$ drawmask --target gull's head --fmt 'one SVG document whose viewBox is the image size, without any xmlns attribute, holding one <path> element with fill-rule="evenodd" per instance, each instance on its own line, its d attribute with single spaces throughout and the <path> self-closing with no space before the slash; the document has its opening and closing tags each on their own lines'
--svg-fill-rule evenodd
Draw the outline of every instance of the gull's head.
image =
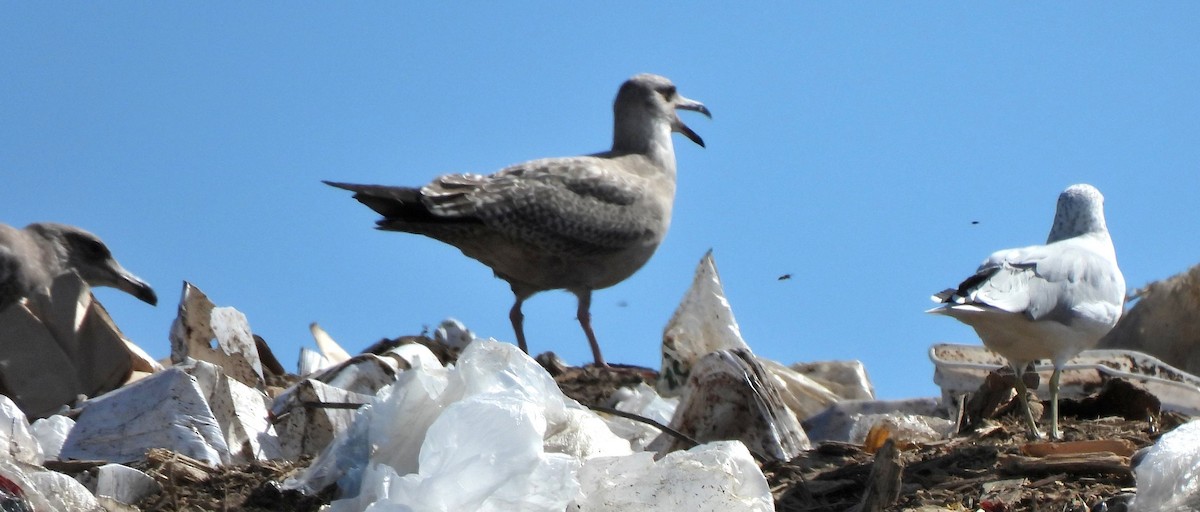
<svg viewBox="0 0 1200 512">
<path fill-rule="evenodd" d="M 96 235 L 76 227 L 54 223 L 36 223 L 25 228 L 50 244 L 50 251 L 57 259 L 57 267 L 55 274 L 59 274 L 74 271 L 92 287 L 107 286 L 121 290 L 151 305 L 156 305 L 157 301 L 156 293 L 147 283 L 125 269 L 116 261 L 109 249 Z"/>
<path fill-rule="evenodd" d="M 1058 199 L 1055 217 L 1048 239 L 1047 244 L 1088 233 L 1097 232 L 1107 232 L 1103 208 L 1104 197 L 1099 190 L 1089 184 L 1077 184 L 1069 187 L 1061 193 Z"/>
<path fill-rule="evenodd" d="M 664 123 L 673 131 L 682 134 L 695 143 L 704 148 L 704 142 L 698 135 L 678 118 L 677 109 L 696 111 L 710 118 L 711 114 L 704 104 L 681 96 L 672 82 L 663 76 L 651 74 L 639 74 L 629 79 L 621 86 L 614 103 L 614 111 L 616 127 L 615 143 L 630 142 L 629 138 L 644 137 L 649 138 L 653 135 L 644 131 Z"/>
</svg>

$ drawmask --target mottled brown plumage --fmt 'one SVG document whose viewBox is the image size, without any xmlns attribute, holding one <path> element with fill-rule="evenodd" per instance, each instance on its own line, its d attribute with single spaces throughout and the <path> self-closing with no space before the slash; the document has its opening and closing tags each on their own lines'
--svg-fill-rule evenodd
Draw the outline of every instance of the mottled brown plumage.
<svg viewBox="0 0 1200 512">
<path fill-rule="evenodd" d="M 523 328 L 522 302 L 540 290 L 567 289 L 579 298 L 578 319 L 589 340 L 597 365 L 605 364 L 590 324 L 590 292 L 617 284 L 636 272 L 654 253 L 669 227 L 675 189 L 676 169 L 671 133 L 677 131 L 703 147 L 703 140 L 677 118 L 676 109 L 691 110 L 710 115 L 705 105 L 680 96 L 671 82 L 662 76 L 641 74 L 624 82 L 614 103 L 614 137 L 611 151 L 585 156 L 535 160 L 508 167 L 492 175 L 456 174 L 442 176 L 420 188 L 326 182 L 330 185 L 355 192 L 355 198 L 384 217 L 378 221 L 378 229 L 421 234 L 455 246 L 466 255 L 492 268 L 496 276 L 508 282 L 517 298 L 509 314 L 521 349 L 527 351 Z"/>
</svg>

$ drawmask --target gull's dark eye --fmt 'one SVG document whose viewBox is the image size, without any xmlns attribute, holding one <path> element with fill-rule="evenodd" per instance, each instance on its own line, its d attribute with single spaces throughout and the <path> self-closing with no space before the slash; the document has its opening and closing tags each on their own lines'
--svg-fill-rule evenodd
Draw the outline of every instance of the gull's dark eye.
<svg viewBox="0 0 1200 512">
<path fill-rule="evenodd" d="M 659 91 L 662 96 L 667 99 L 672 99 L 677 93 L 677 88 L 673 85 L 662 87 Z"/>
<path fill-rule="evenodd" d="M 105 245 L 97 239 L 83 236 L 74 237 L 73 244 L 80 252 L 84 257 L 90 260 L 101 260 L 109 258 L 111 256 L 109 251 Z"/>
</svg>

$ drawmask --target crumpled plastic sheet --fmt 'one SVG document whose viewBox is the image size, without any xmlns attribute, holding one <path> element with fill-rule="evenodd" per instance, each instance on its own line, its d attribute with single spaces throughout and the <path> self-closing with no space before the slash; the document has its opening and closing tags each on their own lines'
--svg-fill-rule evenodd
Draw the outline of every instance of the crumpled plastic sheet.
<svg viewBox="0 0 1200 512">
<path fill-rule="evenodd" d="M 1138 512 L 1177 510 L 1200 510 L 1200 420 L 1192 420 L 1161 437 L 1149 450 L 1135 469 L 1137 491 L 1131 508 Z"/>
<path fill-rule="evenodd" d="M 653 492 L 708 497 L 731 495 L 770 505 L 770 494 L 763 477 L 745 447 L 736 442 L 740 454 L 715 456 L 705 449 L 690 455 L 672 455 L 671 462 L 655 464 L 650 453 L 631 454 L 629 443 L 615 435 L 597 415 L 566 398 L 546 371 L 511 344 L 480 340 L 469 344 L 454 368 L 416 368 L 402 373 L 396 383 L 380 391 L 373 403 L 359 410 L 353 425 L 337 438 L 306 472 L 283 487 L 315 492 L 336 481 L 342 495 L 330 505 L 330 511 L 508 511 L 619 510 L 585 500 L 584 488 L 602 490 L 603 484 L 585 478 L 607 478 L 613 463 L 631 456 L 644 471 L 683 474 L 652 482 Z M 621 496 L 621 489 L 607 489 L 604 496 Z M 695 483 L 697 473 L 709 474 L 704 483 Z M 728 510 L 760 510 L 739 506 Z M 748 499 L 749 491 L 762 491 Z M 596 471 L 586 469 L 598 463 Z"/>
<path fill-rule="evenodd" d="M 11 459 L 29 464 L 42 465 L 44 455 L 41 447 L 31 430 L 24 412 L 10 399 L 6 396 L 0 394 L 0 460 Z"/>
<path fill-rule="evenodd" d="M 700 445 L 686 451 L 671 452 L 656 462 L 648 451 L 625 457 L 609 457 L 592 460 L 582 468 L 579 475 L 584 496 L 569 509 L 582 512 L 667 511 L 741 511 L 770 512 L 775 510 L 767 481 L 745 445 L 737 441 L 722 441 Z"/>
</svg>

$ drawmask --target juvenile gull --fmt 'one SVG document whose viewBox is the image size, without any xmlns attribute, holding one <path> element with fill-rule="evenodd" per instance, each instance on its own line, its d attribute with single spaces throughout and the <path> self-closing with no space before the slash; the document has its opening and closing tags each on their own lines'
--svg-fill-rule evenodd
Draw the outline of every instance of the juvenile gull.
<svg viewBox="0 0 1200 512">
<path fill-rule="evenodd" d="M 355 198 L 384 217 L 377 222 L 377 229 L 421 234 L 451 245 L 493 269 L 496 276 L 508 282 L 516 298 L 509 315 L 521 350 L 528 352 L 523 329 L 522 303 L 536 292 L 563 288 L 578 296 L 578 320 L 588 339 L 597 365 L 606 365 L 590 323 L 591 291 L 612 286 L 631 276 L 651 257 L 668 230 L 675 192 L 676 168 L 671 132 L 679 132 L 703 148 L 703 140 L 677 117 L 676 109 L 692 110 L 712 117 L 705 105 L 679 95 L 668 78 L 642 73 L 624 82 L 614 102 L 614 129 L 612 150 L 587 156 L 533 160 L 505 168 L 491 175 L 455 174 L 442 176 L 419 188 L 325 182 L 330 185 L 355 192 Z"/>
<path fill-rule="evenodd" d="M 945 304 L 926 312 L 948 315 L 973 327 L 986 347 L 1005 357 L 1016 373 L 1016 387 L 1026 419 L 1035 437 L 1040 437 L 1026 398 L 1026 389 L 1021 377 L 1028 363 L 1041 359 L 1050 359 L 1055 367 L 1050 381 L 1051 405 L 1050 435 L 1056 439 L 1062 437 L 1058 427 L 1058 392 L 1060 372 L 1066 362 L 1084 350 L 1093 347 L 1117 322 L 1122 312 L 1126 284 L 1117 264 L 1114 247 L 1105 223 L 1102 194 L 1089 184 L 1069 186 L 1059 197 L 1054 221 L 1046 244 L 995 252 L 982 263 L 974 275 L 964 281 L 955 289 L 948 289 L 933 296 L 933 301 Z"/>
<path fill-rule="evenodd" d="M 122 267 L 113 257 L 107 246 L 95 235 L 76 227 L 54 223 L 33 223 L 20 230 L 0 223 L 0 311 L 32 293 L 49 287 L 54 278 L 71 271 L 75 272 L 92 287 L 105 286 L 120 289 L 149 304 L 156 305 L 156 294 L 148 284 Z"/>
</svg>

